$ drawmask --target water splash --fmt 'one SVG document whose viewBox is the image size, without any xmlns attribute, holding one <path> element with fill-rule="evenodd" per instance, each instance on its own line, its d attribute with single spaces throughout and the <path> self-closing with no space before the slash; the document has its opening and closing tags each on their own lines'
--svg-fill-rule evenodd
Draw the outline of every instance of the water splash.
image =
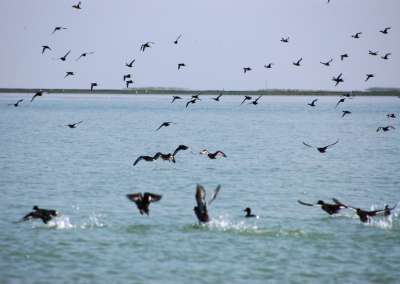
<svg viewBox="0 0 400 284">
<path fill-rule="evenodd" d="M 230 217 L 226 215 L 222 215 L 215 219 L 211 219 L 211 221 L 203 225 L 209 229 L 213 229 L 221 231 L 228 231 L 247 232 L 255 232 L 259 229 L 256 223 L 256 222 L 249 223 L 243 220 L 244 221 L 234 221 L 229 218 Z"/>
<path fill-rule="evenodd" d="M 64 215 L 61 216 L 50 221 L 48 224 L 49 227 L 57 229 L 71 229 L 76 227 L 70 222 L 70 218 L 68 216 Z"/>
<path fill-rule="evenodd" d="M 51 220 L 48 224 L 48 227 L 61 230 L 66 229 L 77 229 L 75 228 L 85 229 L 100 228 L 105 227 L 105 224 L 100 220 L 102 220 L 104 215 L 100 214 L 93 213 L 90 215 L 79 224 L 73 224 L 70 220 L 69 216 L 65 215 L 60 216 Z"/>
</svg>

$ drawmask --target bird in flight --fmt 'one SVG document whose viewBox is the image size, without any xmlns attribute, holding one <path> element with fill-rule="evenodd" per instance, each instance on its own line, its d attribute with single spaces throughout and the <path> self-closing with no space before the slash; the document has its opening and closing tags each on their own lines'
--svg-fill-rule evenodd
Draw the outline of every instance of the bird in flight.
<svg viewBox="0 0 400 284">
<path fill-rule="evenodd" d="M 255 99 L 255 100 L 251 102 L 251 104 L 256 105 L 258 104 L 258 100 L 263 96 L 261 94 L 260 96 Z"/>
<path fill-rule="evenodd" d="M 129 88 L 129 85 L 132 84 L 133 84 L 133 80 L 127 80 L 126 83 L 126 88 Z"/>
<path fill-rule="evenodd" d="M 369 55 L 376 56 L 378 55 L 378 51 L 373 51 L 369 50 Z"/>
<path fill-rule="evenodd" d="M 56 27 L 55 27 L 52 33 L 53 34 L 57 31 L 64 30 L 68 29 L 66 27 L 58 26 Z"/>
<path fill-rule="evenodd" d="M 342 117 L 341 115 L 342 118 L 347 115 L 351 114 L 351 111 L 345 110 L 343 111 L 342 112 Z"/>
<path fill-rule="evenodd" d="M 288 43 L 289 41 L 289 37 L 284 38 L 282 37 L 280 41 L 284 43 Z"/>
<path fill-rule="evenodd" d="M 330 215 L 336 214 L 339 213 L 340 210 L 344 208 L 348 208 L 348 207 L 337 200 L 338 199 L 333 198 L 334 204 L 325 203 L 324 201 L 320 200 L 315 204 L 307 203 L 300 200 L 298 200 L 298 203 L 305 206 L 320 206 L 322 210 L 326 212 Z"/>
<path fill-rule="evenodd" d="M 332 57 L 329 61 L 325 62 L 319 62 L 322 64 L 328 67 L 331 65 L 329 64 L 333 61 Z"/>
<path fill-rule="evenodd" d="M 85 52 L 81 54 L 76 60 L 77 62 L 80 58 L 85 57 L 88 55 L 94 54 L 94 52 Z"/>
<path fill-rule="evenodd" d="M 83 122 L 84 121 L 80 121 L 78 122 L 65 125 L 66 126 L 72 129 L 77 127 L 77 126 Z"/>
<path fill-rule="evenodd" d="M 178 69 L 179 71 L 181 67 L 186 67 L 185 63 L 179 63 L 178 65 Z"/>
<path fill-rule="evenodd" d="M 215 101 L 219 102 L 221 97 L 223 96 L 222 91 L 221 94 L 220 92 L 218 96 L 214 98 L 215 97 L 211 98 Z"/>
<path fill-rule="evenodd" d="M 195 102 L 199 99 L 193 98 L 187 102 L 186 104 L 186 108 L 190 105 L 188 104 L 192 104 L 197 103 Z"/>
<path fill-rule="evenodd" d="M 20 103 L 21 103 L 25 100 L 23 99 L 19 99 L 18 101 L 14 103 L 9 104 L 7 104 L 11 106 L 12 104 L 14 107 L 18 107 Z"/>
<path fill-rule="evenodd" d="M 19 222 L 27 221 L 33 219 L 40 219 L 46 224 L 54 217 L 58 216 L 60 214 L 55 210 L 42 209 L 37 206 L 35 206 L 34 205 L 33 210 L 35 210 L 25 215 Z"/>
<path fill-rule="evenodd" d="M 394 130 L 395 128 L 394 126 L 388 125 L 389 126 L 382 127 L 378 127 L 376 131 L 377 132 L 381 131 L 386 132 L 392 129 Z"/>
<path fill-rule="evenodd" d="M 328 148 L 333 146 L 337 144 L 339 141 L 338 139 L 337 141 L 333 143 L 326 146 L 320 147 L 315 147 L 304 142 L 303 141 L 303 145 L 305 145 L 305 146 L 317 149 L 320 153 L 325 153 Z"/>
<path fill-rule="evenodd" d="M 179 39 L 183 36 L 182 35 L 181 33 L 176 39 L 174 42 L 174 44 L 178 44 Z"/>
<path fill-rule="evenodd" d="M 171 103 L 171 104 L 176 100 L 183 99 L 179 96 L 173 96 Z"/>
<path fill-rule="evenodd" d="M 366 74 L 366 77 L 365 82 L 366 82 L 371 78 L 375 77 L 375 75 L 373 74 Z"/>
<path fill-rule="evenodd" d="M 72 5 L 73 8 L 80 10 L 81 8 L 81 1 L 79 1 L 78 4 Z"/>
<path fill-rule="evenodd" d="M 197 205 L 193 209 L 197 218 L 198 218 L 199 223 L 205 223 L 209 222 L 209 218 L 207 206 L 208 205 L 210 206 L 211 204 L 216 198 L 222 186 L 218 185 L 210 199 L 207 204 L 205 199 L 206 197 L 206 192 L 203 186 L 198 184 L 196 188 L 196 192 L 195 197 Z"/>
<path fill-rule="evenodd" d="M 381 56 L 382 59 L 387 60 L 388 60 L 390 55 L 391 55 L 391 53 L 387 53 L 383 56 Z"/>
<path fill-rule="evenodd" d="M 90 91 L 93 92 L 94 87 L 97 87 L 99 85 L 95 82 L 91 83 Z"/>
<path fill-rule="evenodd" d="M 342 62 L 344 59 L 344 58 L 348 58 L 349 56 L 346 52 L 345 54 L 341 54 L 340 57 Z"/>
<path fill-rule="evenodd" d="M 396 118 L 396 117 L 395 113 L 390 113 L 385 116 L 388 118 Z"/>
<path fill-rule="evenodd" d="M 383 34 L 388 34 L 388 32 L 391 28 L 392 27 L 387 27 L 384 29 L 379 31 Z"/>
<path fill-rule="evenodd" d="M 241 101 L 241 106 L 246 100 L 250 100 L 253 98 L 250 96 L 245 95 L 245 96 L 242 102 Z"/>
<path fill-rule="evenodd" d="M 38 91 L 38 93 L 37 91 L 31 99 L 31 104 L 35 98 L 43 95 L 45 93 L 42 91 Z"/>
<path fill-rule="evenodd" d="M 59 58 L 61 61 L 66 61 L 67 58 L 71 51 L 70 49 L 65 55 Z"/>
<path fill-rule="evenodd" d="M 339 104 L 344 102 L 346 98 L 340 98 L 335 107 L 336 108 L 337 108 Z"/>
<path fill-rule="evenodd" d="M 273 67 L 271 66 L 275 64 L 274 63 L 270 63 L 266 65 L 264 65 L 264 68 L 270 69 Z"/>
<path fill-rule="evenodd" d="M 362 32 L 358 32 L 352 35 L 350 36 L 355 39 L 359 39 L 361 34 L 362 34 Z"/>
<path fill-rule="evenodd" d="M 123 75 L 123 81 L 126 81 L 126 79 L 130 79 L 131 78 L 131 74 L 127 74 Z"/>
<path fill-rule="evenodd" d="M 293 64 L 295 66 L 301 66 L 301 64 L 300 64 L 302 60 L 302 58 L 298 59 L 295 63 L 294 61 Z"/>
<path fill-rule="evenodd" d="M 125 66 L 131 68 L 133 67 L 133 63 L 135 62 L 135 59 L 134 59 L 128 63 L 125 63 Z"/>
<path fill-rule="evenodd" d="M 65 77 L 64 78 L 68 77 L 69 76 L 73 76 L 74 74 L 74 72 L 68 71 L 67 70 Z"/>
<path fill-rule="evenodd" d="M 200 151 L 201 156 L 202 155 L 206 155 L 211 159 L 216 159 L 218 157 L 222 157 L 226 158 L 227 157 L 225 153 L 219 150 L 213 153 L 211 153 L 206 149 L 204 149 Z"/>
<path fill-rule="evenodd" d="M 246 72 L 253 70 L 249 67 L 243 67 L 244 74 L 246 74 Z"/>
<path fill-rule="evenodd" d="M 43 55 L 46 50 L 51 50 L 51 48 L 47 45 L 43 45 L 42 48 L 42 53 Z"/>
<path fill-rule="evenodd" d="M 336 86 L 340 83 L 343 83 L 344 81 L 342 77 L 343 74 L 341 72 L 337 77 L 333 77 L 332 80 L 332 81 L 336 82 L 335 86 Z"/>
<path fill-rule="evenodd" d="M 150 48 L 152 43 L 153 44 L 155 43 L 153 42 L 147 42 L 145 43 L 140 46 L 140 50 L 143 52 L 144 52 L 146 48 Z"/>
<path fill-rule="evenodd" d="M 309 106 L 314 107 L 317 105 L 315 104 L 318 100 L 319 99 L 315 99 L 310 103 L 308 103 Z"/>
<path fill-rule="evenodd" d="M 163 127 L 167 127 L 171 125 L 172 124 L 177 124 L 173 122 L 164 122 L 154 131 L 157 131 Z"/>
<path fill-rule="evenodd" d="M 150 203 L 159 201 L 162 197 L 162 195 L 155 194 L 147 192 L 143 193 L 145 194 L 139 193 L 127 194 L 126 196 L 127 198 L 135 203 L 141 215 L 145 214 L 149 216 L 149 207 Z"/>
</svg>

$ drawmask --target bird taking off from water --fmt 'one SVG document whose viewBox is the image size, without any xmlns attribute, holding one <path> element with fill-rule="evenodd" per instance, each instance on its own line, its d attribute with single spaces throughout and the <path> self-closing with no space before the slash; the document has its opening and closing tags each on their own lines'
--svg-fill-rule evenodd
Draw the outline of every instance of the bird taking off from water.
<svg viewBox="0 0 400 284">
<path fill-rule="evenodd" d="M 162 195 L 155 194 L 147 192 L 143 193 L 145 194 L 139 193 L 127 194 L 126 197 L 130 200 L 135 203 L 141 215 L 145 214 L 149 216 L 149 207 L 150 203 L 160 201 L 162 197 Z"/>
<path fill-rule="evenodd" d="M 206 223 L 210 221 L 208 213 L 207 205 L 210 206 L 211 204 L 216 198 L 222 186 L 218 185 L 210 199 L 207 204 L 206 200 L 206 192 L 203 186 L 199 184 L 196 187 L 196 192 L 195 197 L 197 205 L 193 209 L 197 218 L 198 218 L 199 223 Z"/>
<path fill-rule="evenodd" d="M 27 214 L 19 221 L 17 223 L 34 219 L 41 219 L 43 223 L 47 224 L 52 218 L 57 216 L 60 214 L 55 210 L 42 209 L 37 206 L 33 206 L 33 211 Z"/>
<path fill-rule="evenodd" d="M 25 100 L 23 99 L 19 99 L 18 101 L 14 103 L 8 104 L 10 106 L 18 107 L 20 103 L 21 103 Z"/>
<path fill-rule="evenodd" d="M 324 201 L 320 200 L 315 204 L 307 203 L 300 200 L 298 200 L 298 203 L 305 206 L 320 206 L 322 210 L 326 212 L 330 215 L 336 214 L 339 213 L 340 210 L 344 208 L 348 208 L 347 206 L 339 202 L 337 199 L 333 198 L 334 204 L 325 203 Z"/>
</svg>

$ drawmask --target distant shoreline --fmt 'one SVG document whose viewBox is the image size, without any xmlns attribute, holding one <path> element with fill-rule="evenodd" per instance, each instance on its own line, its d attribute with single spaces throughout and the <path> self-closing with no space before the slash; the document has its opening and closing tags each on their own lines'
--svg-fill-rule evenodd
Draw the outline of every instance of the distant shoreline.
<svg viewBox="0 0 400 284">
<path fill-rule="evenodd" d="M 338 96 L 350 92 L 342 91 L 308 90 L 246 90 L 242 91 L 238 90 L 232 90 L 228 91 L 224 90 L 196 90 L 174 89 L 152 88 L 113 89 L 96 89 L 92 92 L 88 89 L 45 89 L 23 88 L 0 88 L 0 93 L 35 93 L 40 90 L 48 93 L 59 94 L 89 94 L 94 95 L 98 94 L 117 95 L 191 95 L 195 94 L 208 95 L 215 95 L 222 93 L 225 95 L 251 95 L 256 96 L 260 95 L 273 96 L 308 96 L 312 95 L 325 96 Z M 373 88 L 365 91 L 353 91 L 352 94 L 356 96 L 400 96 L 400 89 Z"/>
</svg>

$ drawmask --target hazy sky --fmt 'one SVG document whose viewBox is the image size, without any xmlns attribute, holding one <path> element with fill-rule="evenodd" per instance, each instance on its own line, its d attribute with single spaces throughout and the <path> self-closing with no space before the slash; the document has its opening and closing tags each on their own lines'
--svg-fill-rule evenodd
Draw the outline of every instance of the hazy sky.
<svg viewBox="0 0 400 284">
<path fill-rule="evenodd" d="M 207 89 L 261 89 L 266 88 L 299 89 L 360 90 L 375 86 L 388 87 L 400 87 L 400 0 L 332 0 L 328 5 L 326 0 L 115 0 L 82 0 L 82 10 L 75 10 L 71 6 L 79 1 L 61 0 L 0 0 L 0 87 L 53 88 L 89 88 L 90 82 L 98 82 L 101 88 L 125 88 L 121 76 L 132 72 L 136 87 L 153 86 Z M 336 88 L 331 78 L 343 72 L 345 82 Z M 144 52 L 140 52 L 140 43 L 151 41 L 156 43 Z M 73 50 L 65 63 L 55 59 L 64 55 L 69 49 Z M 41 45 L 49 45 L 53 50 L 41 55 Z M 96 52 L 80 60 L 75 60 L 82 52 Z M 51 34 L 55 26 L 64 26 L 69 29 Z M 129 69 L 123 65 L 135 57 L 134 68 Z M 393 27 L 386 36 L 378 31 L 388 26 Z M 350 57 L 342 63 L 338 56 L 343 53 L 348 53 Z M 387 61 L 379 57 L 390 51 L 393 56 Z M 373 73 L 377 76 L 364 83 L 366 73 Z M 326 67 L 318 62 L 334 59 L 330 67 Z M 296 67 L 291 64 L 302 56 L 302 66 Z M 351 35 L 359 31 L 363 32 L 360 39 L 352 39 Z M 73 71 L 77 75 L 63 79 L 66 71 Z M 188 66 L 178 71 L 176 65 L 182 61 Z M 280 43 L 280 38 L 290 36 L 289 44 Z M 178 45 L 172 43 L 179 34 L 183 34 Z M 272 70 L 262 67 L 269 62 L 274 62 Z M 379 51 L 379 56 L 368 55 L 368 50 Z M 244 74 L 242 67 L 252 67 L 252 71 Z"/>
</svg>

